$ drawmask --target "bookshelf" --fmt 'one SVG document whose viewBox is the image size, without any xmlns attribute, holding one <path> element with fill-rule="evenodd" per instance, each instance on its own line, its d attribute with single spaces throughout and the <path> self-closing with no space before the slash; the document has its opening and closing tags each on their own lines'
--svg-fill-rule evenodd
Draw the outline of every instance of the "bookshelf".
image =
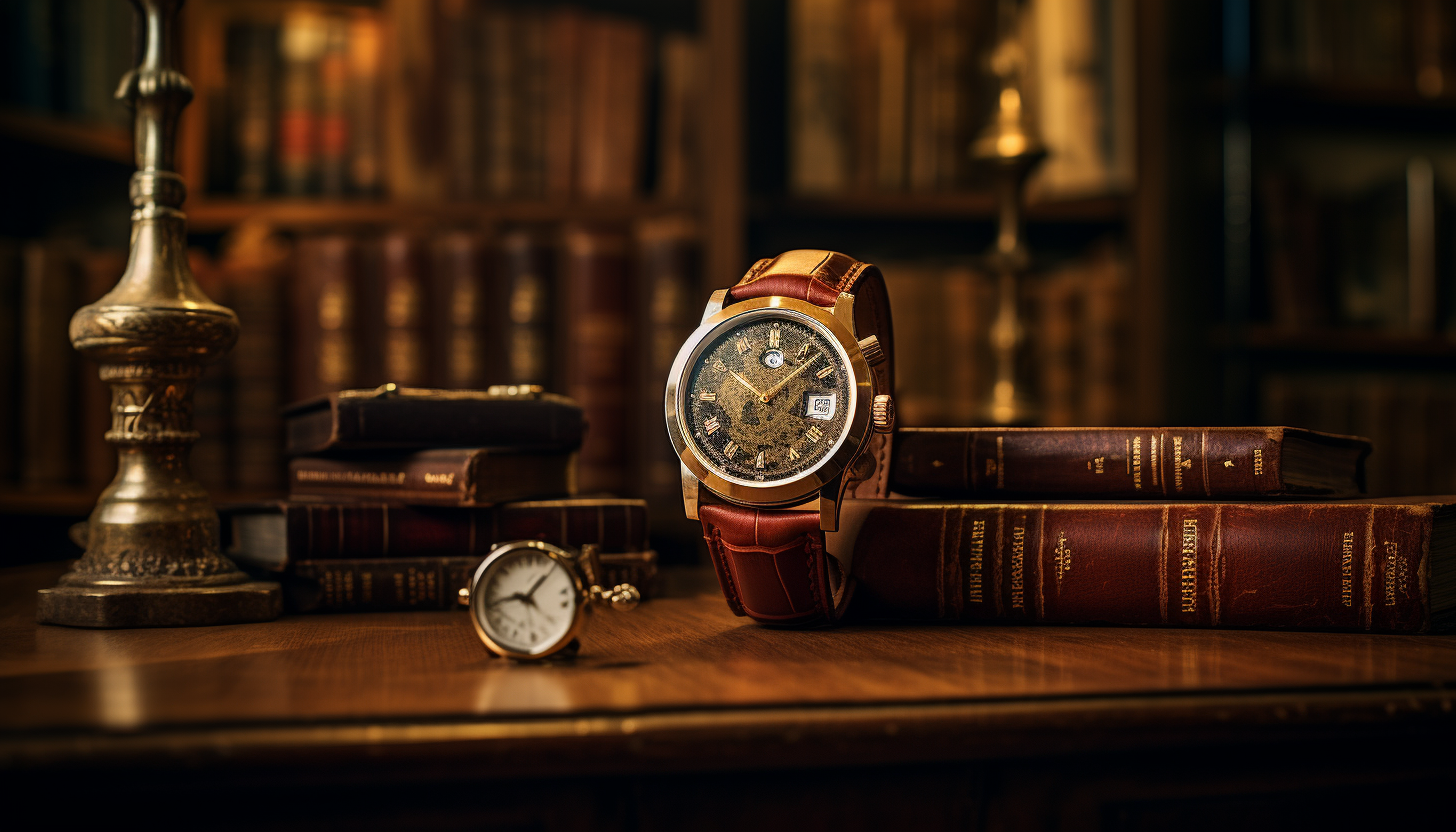
<svg viewBox="0 0 1456 832">
<path fill-rule="evenodd" d="M 442 14 L 487 7 L 518 16 L 570 8 L 639 26 L 648 38 L 647 100 L 640 113 L 642 173 L 623 194 L 485 193 L 409 192 L 385 175 L 368 187 L 286 196 L 275 175 L 257 194 L 238 193 L 229 160 L 238 55 L 237 24 L 262 26 L 275 35 L 288 14 L 301 9 L 346 20 L 375 19 L 380 25 L 382 75 L 397 64 L 387 45 L 400 43 L 398 29 L 418 7 L 405 0 L 305 4 L 291 0 L 189 0 L 183 15 L 182 62 L 198 94 L 181 121 L 179 164 L 191 192 L 186 206 L 200 280 L 222 282 L 223 300 L 243 315 L 245 338 L 260 310 L 276 319 L 260 327 L 286 333 L 293 260 L 310 241 L 347 236 L 362 249 L 396 233 L 427 241 L 458 233 L 496 241 L 518 229 L 544 230 L 553 241 L 564 228 L 611 229 L 641 245 L 641 230 L 675 222 L 693 227 L 698 264 L 673 315 L 692 325 L 709 290 L 731 284 L 758 257 L 791 247 L 831 247 L 912 266 L 922 262 L 972 265 L 990 243 L 997 208 L 987 182 L 967 167 L 933 190 L 853 189 L 837 194 L 804 194 L 790 186 L 791 3 L 786 0 L 700 0 L 695 4 L 648 0 L 540 4 L 439 2 Z M 1154 68 L 1167 58 L 1170 20 L 1161 2 L 1121 2 L 1127 34 L 1135 104 L 1121 105 L 1137 148 L 1132 175 L 1116 186 L 1075 193 L 1035 192 L 1028 205 L 1029 236 L 1041 270 L 1065 290 L 1082 280 L 1068 271 L 1090 252 L 1112 252 L 1096 262 L 1119 273 L 1118 315 L 1117 380 L 1101 394 L 1116 405 L 1111 418 L 1124 423 L 1158 423 L 1168 413 L 1164 320 L 1169 187 L 1167 150 L 1168 82 Z M 691 118 L 698 140 L 689 186 L 671 194 L 661 190 L 662 67 L 655 48 L 671 33 L 691 36 L 701 49 L 700 106 Z M 0 134 L 46 145 L 61 153 L 130 166 L 130 137 L 122 127 L 77 128 L 62 120 L 0 109 Z M 0 487 L 0 516 L 80 517 L 90 508 L 96 488 L 72 484 Z M 980 96 L 973 53 L 989 43 L 991 1 L 961 4 L 978 15 L 963 66 L 967 95 Z M 205 435 L 227 429 L 225 382 L 200 394 L 199 425 Z M 228 280 L 271 271 L 278 290 L 260 305 L 227 295 Z M 267 496 L 267 489 L 225 482 L 210 485 L 218 502 Z M 676 482 L 659 494 L 653 513 L 678 527 Z M 380 77 L 381 118 L 397 120 L 388 80 Z M 125 220 L 125 184 L 105 210 L 115 224 Z M 219 448 L 198 446 L 194 467 L 219 465 Z M 1094 333 L 1063 345 L 1062 361 L 1105 335 Z M 572 329 L 561 308 L 553 308 L 558 334 Z M 228 259 L 262 239 L 271 247 L 245 250 L 242 266 Z M 979 113 L 967 112 L 961 130 L 973 130 Z M 559 370 L 547 380 L 563 389 L 569 385 Z M 648 449 L 651 432 L 631 441 Z"/>
</svg>

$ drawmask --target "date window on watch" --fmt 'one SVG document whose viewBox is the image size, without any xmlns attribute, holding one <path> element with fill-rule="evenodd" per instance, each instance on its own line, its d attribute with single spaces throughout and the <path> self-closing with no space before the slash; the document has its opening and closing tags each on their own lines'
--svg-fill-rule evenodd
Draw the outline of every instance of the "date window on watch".
<svg viewBox="0 0 1456 832">
<path fill-rule="evenodd" d="M 826 394 L 806 393 L 804 400 L 804 417 L 820 420 L 830 420 L 834 417 L 836 409 L 836 394 Z"/>
</svg>

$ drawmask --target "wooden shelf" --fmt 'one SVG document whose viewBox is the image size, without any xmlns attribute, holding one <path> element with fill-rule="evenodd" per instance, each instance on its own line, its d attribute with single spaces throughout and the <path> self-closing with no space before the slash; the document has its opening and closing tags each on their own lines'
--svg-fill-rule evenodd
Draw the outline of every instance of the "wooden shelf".
<svg viewBox="0 0 1456 832">
<path fill-rule="evenodd" d="M 286 198 L 277 197 L 254 200 L 199 197 L 185 205 L 189 228 L 195 231 L 222 231 L 244 222 L 259 222 L 287 228 L 310 228 L 340 226 L 407 224 L 417 222 L 460 222 L 471 223 L 497 221 L 532 222 L 584 221 L 589 222 L 626 221 L 642 217 L 695 210 L 693 206 L 647 200 L 616 200 L 567 202 L 539 201 L 464 202 L 448 203 L 414 203 L 367 199 Z"/>
<path fill-rule="evenodd" d="M 995 219 L 997 210 L 995 195 L 985 192 L 956 192 L 952 193 L 913 193 L 855 194 L 818 198 L 766 198 L 755 201 L 751 206 L 753 218 L 767 220 L 822 218 L 910 219 L 988 221 Z M 1028 203 L 1027 220 L 1034 222 L 1117 223 L 1126 219 L 1130 205 L 1129 197 L 1117 195 Z"/>
<path fill-rule="evenodd" d="M 1267 326 L 1250 328 L 1242 344 L 1251 351 L 1265 353 L 1279 353 L 1326 357 L 1352 356 L 1421 359 L 1456 359 L 1456 339 L 1440 336 L 1420 336 L 1359 330 L 1328 329 L 1304 331 L 1289 331 Z"/>
<path fill-rule="evenodd" d="M 1260 82 L 1249 89 L 1249 105 L 1252 117 L 1259 123 L 1283 126 L 1339 126 L 1362 131 L 1415 130 L 1445 131 L 1456 127 L 1456 96 L 1427 98 L 1406 87 L 1383 88 L 1330 85 L 1308 85 Z"/>
<path fill-rule="evenodd" d="M 58 487 L 24 488 L 8 486 L 0 489 L 0 515 L 88 516 L 101 493 L 97 490 L 71 486 Z M 214 506 L 234 503 L 256 502 L 282 498 L 281 494 L 253 492 L 217 492 L 209 495 Z"/>
<path fill-rule="evenodd" d="M 54 148 L 76 154 L 129 165 L 134 164 L 133 139 L 130 131 L 123 127 L 72 121 L 51 115 L 0 108 L 0 134 L 30 143 Z"/>
</svg>

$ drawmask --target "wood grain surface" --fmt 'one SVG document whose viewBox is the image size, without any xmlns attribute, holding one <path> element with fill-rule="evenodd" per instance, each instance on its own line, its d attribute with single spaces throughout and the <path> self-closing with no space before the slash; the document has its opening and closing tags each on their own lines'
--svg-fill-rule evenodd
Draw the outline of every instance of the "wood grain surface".
<svg viewBox="0 0 1456 832">
<path fill-rule="evenodd" d="M 588 625 L 578 659 L 547 665 L 516 664 L 486 656 L 462 613 L 436 612 L 292 616 L 267 624 L 160 630 L 93 631 L 34 624 L 35 589 L 53 585 L 61 566 L 49 564 L 0 571 L 0 764 L 191 745 L 199 747 L 412 745 L 460 742 L 545 753 L 600 741 L 603 761 L 626 748 L 667 759 L 739 746 L 746 760 L 775 744 L 809 755 L 823 753 L 822 743 L 856 742 L 880 758 L 932 759 L 966 754 L 968 736 L 987 754 L 1037 738 L 1038 747 L 1131 742 L 1141 733 L 1163 743 L 1175 735 L 1285 726 L 1452 725 L 1456 637 L 1072 627 L 864 626 L 809 632 L 771 630 L 732 616 L 711 587 L 649 602 L 630 614 L 598 613 Z"/>
</svg>

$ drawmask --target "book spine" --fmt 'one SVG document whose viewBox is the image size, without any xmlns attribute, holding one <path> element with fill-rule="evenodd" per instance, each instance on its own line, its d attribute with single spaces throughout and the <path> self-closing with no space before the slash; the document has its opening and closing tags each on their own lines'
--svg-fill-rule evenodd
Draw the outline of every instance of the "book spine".
<svg viewBox="0 0 1456 832">
<path fill-rule="evenodd" d="M 490 383 L 493 368 L 500 365 L 499 356 L 489 349 L 491 309 L 488 302 L 487 245 L 481 234 L 456 230 L 445 234 L 435 240 L 433 266 L 431 270 L 433 309 L 430 316 L 435 383 L 446 388 L 465 389 L 482 389 Z"/>
<path fill-rule="evenodd" d="M 368 320 L 378 324 L 380 354 L 374 364 L 382 369 L 381 383 L 391 382 L 406 386 L 426 386 L 433 361 L 428 354 L 427 317 L 428 303 L 426 271 L 421 241 L 409 233 L 396 231 L 387 234 L 383 242 L 380 292 L 375 299 L 382 307 L 368 312 Z"/>
<path fill-rule="evenodd" d="M 463 455 L 443 458 L 412 458 L 404 460 L 339 460 L 309 457 L 294 458 L 289 464 L 290 496 L 319 497 L 346 497 L 356 499 L 400 500 L 425 499 L 434 502 L 440 501 L 466 503 L 470 494 L 469 459 Z"/>
<path fill-rule="evenodd" d="M 327 41 L 327 29 L 323 19 L 315 12 L 300 10 L 286 15 L 280 33 L 280 50 L 283 61 L 280 83 L 277 147 L 280 183 L 285 194 L 306 195 L 316 191 L 319 167 L 319 130 L 321 95 L 319 66 Z"/>
<path fill-rule="evenodd" d="M 230 99 L 233 103 L 233 149 L 236 159 L 234 182 L 237 194 L 256 198 L 269 190 L 274 142 L 275 47 L 278 41 L 277 27 L 253 23 L 239 23 L 229 28 L 228 38 L 230 49 L 229 73 Z"/>
<path fill-rule="evenodd" d="M 234 485 L 242 491 L 259 492 L 277 491 L 282 485 L 282 420 L 278 411 L 284 403 L 284 284 L 288 261 L 288 248 L 276 237 L 266 233 L 260 238 L 239 237 L 239 242 L 224 258 L 222 264 L 232 306 L 242 324 L 237 344 L 228 356 L 233 380 L 232 444 Z"/>
<path fill-rule="evenodd" d="M 547 97 L 549 66 L 548 18 L 544 12 L 529 9 L 521 12 L 516 25 L 517 48 L 515 54 L 515 73 L 518 89 L 516 94 L 514 120 L 517 134 L 515 142 L 517 171 L 516 188 L 518 196 L 537 199 L 546 195 Z"/>
<path fill-rule="evenodd" d="M 357 257 L 353 241 L 348 236 L 333 234 L 299 241 L 295 278 L 293 282 L 291 344 L 294 361 L 291 389 L 292 399 L 297 400 L 356 386 L 359 375 L 358 334 L 359 280 Z"/>
<path fill-rule="evenodd" d="M 503 358 L 503 374 L 492 374 L 488 379 L 493 382 L 555 386 L 557 373 L 552 325 L 554 300 L 552 276 L 555 270 L 553 249 L 540 233 L 527 229 L 518 229 L 507 233 L 501 240 L 498 264 L 499 272 L 497 309 L 500 313 L 492 320 L 500 341 L 493 347 Z"/>
<path fill-rule="evenodd" d="M 348 41 L 348 67 L 349 175 L 351 191 L 370 196 L 379 190 L 383 172 L 380 143 L 380 60 L 381 34 L 379 19 L 373 14 L 359 14 L 350 19 Z"/>
<path fill-rule="evenodd" d="M 644 504 L 634 501 L 554 501 L 546 503 L 504 504 L 496 507 L 469 509 L 416 507 L 382 504 L 331 504 L 289 503 L 284 507 L 289 561 L 352 558 L 446 557 L 467 554 L 483 557 L 498 541 L 532 539 L 570 548 L 593 543 L 608 551 L 639 551 L 647 549 L 647 511 Z"/>
<path fill-rule="evenodd" d="M 905 429 L 897 432 L 891 487 L 897 493 L 920 496 L 996 497 L 1017 494 L 1057 497 L 1190 498 L 1264 497 L 1287 492 L 1281 476 L 1282 430 L 1226 428 L 1182 431 L 1124 428 L 1082 428 L 1013 430 L 983 429 Z"/>
<path fill-rule="evenodd" d="M 75 463 L 74 433 L 76 377 L 80 362 L 67 337 L 69 319 L 77 307 L 78 284 L 75 266 L 75 249 L 69 244 L 61 242 L 28 242 L 22 251 L 23 267 L 20 325 L 21 332 L 20 425 L 20 454 L 21 482 L 28 486 L 52 486 L 69 484 L 73 478 Z"/>
<path fill-rule="evenodd" d="M 480 119 L 477 104 L 479 88 L 475 47 L 478 23 L 473 5 L 463 0 L 447 0 L 440 5 L 443 28 L 443 40 L 440 58 L 446 151 L 451 171 L 447 185 L 449 197 L 466 201 L 476 195 L 479 176 L 477 172 L 477 124 Z"/>
<path fill-rule="evenodd" d="M 871 619 L 1086 623 L 1204 627 L 1254 627 L 1421 633 L 1430 627 L 1428 554 L 1434 513 L 1430 506 L 1322 504 L 1200 504 L 1146 505 L 880 505 L 868 510 L 855 542 L 854 570 L 858 578 L 852 614 Z"/>
<path fill-rule="evenodd" d="M 481 192 L 485 195 L 499 198 L 513 196 L 517 191 L 516 126 L 514 122 L 518 89 L 516 53 L 521 45 L 516 42 L 516 15 L 510 11 L 497 7 L 486 9 L 481 18 L 480 42 L 485 46 L 479 51 L 483 115 L 481 131 Z"/>
<path fill-rule="evenodd" d="M 848 92 L 849 52 L 841 47 L 848 42 L 849 17 L 847 0 L 793 0 L 790 5 L 789 34 L 791 54 L 790 67 L 790 185 L 793 192 L 801 194 L 839 193 L 845 190 L 849 182 L 850 150 L 847 145 L 849 110 Z M 885 115 L 883 95 L 880 116 Z"/>
<path fill-rule="evenodd" d="M 352 612 L 465 609 L 460 602 L 460 590 L 468 588 L 482 557 L 451 557 L 445 558 L 354 559 L 350 560 L 301 561 L 293 565 L 285 596 L 294 612 Z M 656 558 L 652 552 L 635 553 L 605 553 L 600 556 L 605 586 L 631 582 L 648 598 L 656 578 Z"/>
<path fill-rule="evenodd" d="M 316 130 L 317 136 L 319 192 L 326 196 L 339 197 L 348 191 L 348 152 L 350 143 L 348 109 L 349 90 L 348 45 L 349 30 L 348 21 L 340 15 L 329 15 L 323 25 L 325 44 L 317 68 L 319 83 L 319 103 Z"/>
<path fill-rule="evenodd" d="M 583 20 L 579 11 L 567 8 L 557 8 L 549 11 L 546 25 L 547 53 L 544 121 L 545 125 L 544 170 L 546 196 L 559 199 L 572 195 L 576 189 L 576 143 L 578 118 L 581 106 L 579 102 Z"/>
<path fill-rule="evenodd" d="M 586 492 L 626 493 L 633 442 L 631 431 L 633 345 L 632 340 L 632 297 L 629 261 L 629 244 L 624 234 L 573 227 L 566 234 L 565 292 L 567 303 L 568 394 L 580 404 L 590 429 L 584 440 L 580 457 L 581 487 Z"/>
<path fill-rule="evenodd" d="M 700 126 L 702 119 L 701 103 L 704 96 L 704 64 L 703 47 L 697 39 L 678 33 L 670 33 L 663 36 L 660 48 L 660 108 L 658 130 L 658 162 L 656 188 L 658 198 L 670 202 L 684 202 L 698 195 L 700 168 Z"/>
</svg>

